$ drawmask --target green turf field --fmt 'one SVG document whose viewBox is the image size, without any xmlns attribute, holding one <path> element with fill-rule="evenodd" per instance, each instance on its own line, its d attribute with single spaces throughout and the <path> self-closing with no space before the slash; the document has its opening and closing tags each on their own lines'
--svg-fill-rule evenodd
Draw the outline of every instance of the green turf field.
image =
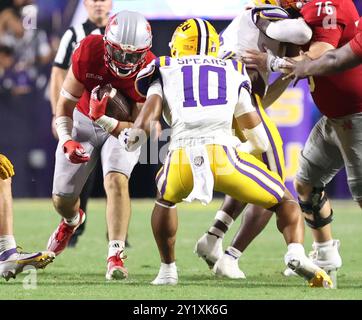
<svg viewBox="0 0 362 320">
<path fill-rule="evenodd" d="M 177 263 L 179 270 L 179 285 L 172 287 L 156 287 L 149 284 L 157 274 L 159 266 L 159 258 L 150 227 L 150 218 L 153 202 L 148 200 L 133 201 L 133 215 L 130 227 L 129 236 L 132 248 L 128 250 L 126 262 L 130 275 L 128 280 L 116 282 L 106 282 L 105 278 L 107 246 L 105 235 L 104 200 L 90 200 L 87 229 L 77 248 L 64 251 L 48 268 L 37 273 L 37 289 L 24 289 L 23 284 L 29 275 L 19 275 L 16 280 L 0 281 L 0 299 L 362 299 L 362 251 L 359 246 L 362 240 L 362 217 L 359 208 L 351 201 L 340 202 L 334 201 L 335 213 L 334 229 L 336 238 L 342 240 L 341 253 L 345 263 L 339 273 L 339 290 L 309 289 L 300 278 L 284 278 L 281 273 L 284 268 L 283 257 L 286 250 L 282 237 L 277 231 L 273 220 L 261 236 L 254 242 L 241 259 L 240 265 L 248 280 L 230 280 L 215 278 L 208 269 L 205 263 L 192 252 L 197 239 L 205 231 L 212 220 L 220 202 L 215 201 L 207 207 L 197 204 L 189 205 L 185 204 L 179 205 L 179 229 L 177 245 Z M 17 200 L 14 205 L 15 215 L 15 231 L 18 244 L 28 251 L 33 250 L 44 249 L 50 234 L 56 226 L 59 220 L 52 208 L 51 202 L 47 200 Z M 237 227 L 236 222 L 223 244 L 228 244 Z M 306 249 L 311 249 L 311 237 L 307 229 Z"/>
</svg>

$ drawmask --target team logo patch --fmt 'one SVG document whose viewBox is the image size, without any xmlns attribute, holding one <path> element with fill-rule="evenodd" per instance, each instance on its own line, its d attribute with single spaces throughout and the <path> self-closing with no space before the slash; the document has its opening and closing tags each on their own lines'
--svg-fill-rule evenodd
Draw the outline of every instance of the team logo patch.
<svg viewBox="0 0 362 320">
<path fill-rule="evenodd" d="M 199 167 L 203 165 L 204 161 L 204 158 L 202 156 L 198 156 L 194 158 L 194 162 L 195 166 Z"/>
</svg>

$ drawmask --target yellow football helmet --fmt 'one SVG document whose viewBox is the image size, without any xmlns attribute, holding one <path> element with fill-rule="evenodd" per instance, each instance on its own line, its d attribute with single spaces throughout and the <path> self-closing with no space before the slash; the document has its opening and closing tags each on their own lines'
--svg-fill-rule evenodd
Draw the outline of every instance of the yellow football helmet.
<svg viewBox="0 0 362 320">
<path fill-rule="evenodd" d="M 180 57 L 190 55 L 207 55 L 217 57 L 220 44 L 218 34 L 213 26 L 207 20 L 196 18 L 187 20 L 177 27 L 169 44 L 171 51 L 171 57 Z"/>
</svg>

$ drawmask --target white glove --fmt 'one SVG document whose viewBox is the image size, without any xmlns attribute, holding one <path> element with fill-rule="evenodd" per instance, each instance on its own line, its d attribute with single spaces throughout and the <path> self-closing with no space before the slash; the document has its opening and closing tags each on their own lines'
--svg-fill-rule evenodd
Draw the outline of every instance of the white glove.
<svg viewBox="0 0 362 320">
<path fill-rule="evenodd" d="M 147 135 L 145 131 L 141 129 L 133 128 L 127 128 L 123 130 L 122 130 L 118 137 L 118 139 L 121 145 L 126 151 L 131 152 L 135 151 L 143 145 L 147 140 Z"/>
<path fill-rule="evenodd" d="M 269 72 L 283 72 L 283 70 L 282 68 L 284 64 L 285 66 L 286 60 L 277 56 L 274 56 L 271 50 L 267 49 L 267 55 L 268 53 L 267 62 L 267 68 Z"/>
</svg>

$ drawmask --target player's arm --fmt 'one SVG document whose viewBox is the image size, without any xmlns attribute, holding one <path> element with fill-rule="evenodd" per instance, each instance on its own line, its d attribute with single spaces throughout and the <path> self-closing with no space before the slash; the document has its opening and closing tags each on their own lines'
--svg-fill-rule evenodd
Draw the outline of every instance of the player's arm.
<svg viewBox="0 0 362 320">
<path fill-rule="evenodd" d="M 136 119 L 132 128 L 127 130 L 123 131 L 119 137 L 120 142 L 125 145 L 128 151 L 132 151 L 136 149 L 146 142 L 152 131 L 154 129 L 157 131 L 155 136 L 158 137 L 160 133 L 161 127 L 160 120 L 162 113 L 163 92 L 162 87 L 160 80 L 155 80 L 150 86 L 147 92 L 147 97 L 145 102 L 137 118 Z"/>
<path fill-rule="evenodd" d="M 235 109 L 234 115 L 240 129 L 241 129 L 247 140 L 247 141 L 243 143 L 241 149 L 245 152 L 249 153 L 258 154 L 267 151 L 270 145 L 268 137 L 262 122 L 252 103 L 250 93 L 244 88 L 240 90 L 239 99 Z"/>
<path fill-rule="evenodd" d="M 353 51 L 350 45 L 351 44 L 347 44 L 341 48 L 335 50 L 329 51 L 318 59 L 313 60 L 307 59 L 289 65 L 291 72 L 288 77 L 297 79 L 304 78 L 308 76 L 318 76 L 341 72 L 354 67 L 362 63 L 362 57 L 357 56 Z"/>
<path fill-rule="evenodd" d="M 56 107 L 56 117 L 55 121 L 57 134 L 59 138 L 59 143 L 63 146 L 63 150 L 68 160 L 74 163 L 81 163 L 89 161 L 89 155 L 85 151 L 81 144 L 72 139 L 73 119 L 73 112 L 77 102 L 81 96 L 84 90 L 83 84 L 75 78 L 72 68 L 70 68 L 64 81 Z"/>
<path fill-rule="evenodd" d="M 259 18 L 256 25 L 257 25 L 259 29 L 269 37 L 278 41 L 287 43 L 291 43 L 299 45 L 305 45 L 311 40 L 312 36 L 312 31 L 302 18 L 296 19 L 284 19 L 276 21 L 272 21 L 265 19 Z"/>
<path fill-rule="evenodd" d="M 50 82 L 50 100 L 53 119 L 52 121 L 52 125 L 53 135 L 57 138 L 55 123 L 56 109 L 57 102 L 58 102 L 61 89 L 67 73 L 67 70 L 60 68 L 56 66 L 53 66 L 51 71 Z"/>
</svg>

